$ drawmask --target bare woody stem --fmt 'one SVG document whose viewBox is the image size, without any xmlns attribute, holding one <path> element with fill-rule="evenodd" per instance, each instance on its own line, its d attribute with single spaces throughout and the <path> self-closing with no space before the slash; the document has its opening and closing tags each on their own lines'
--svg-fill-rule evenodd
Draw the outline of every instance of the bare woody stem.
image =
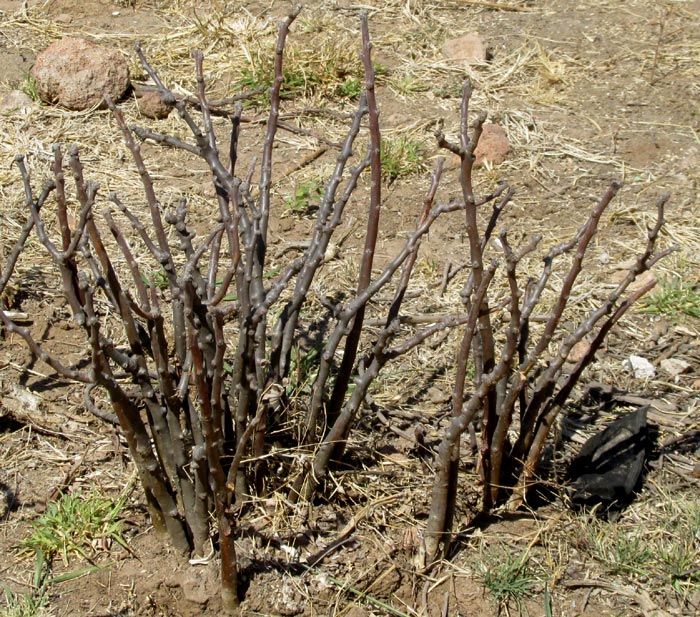
<svg viewBox="0 0 700 617">
<path fill-rule="evenodd" d="M 442 172 L 444 159 L 440 159 L 436 169 L 417 224 L 416 230 L 402 252 L 403 271 L 383 329 L 379 334 L 361 377 L 357 381 L 355 389 L 323 441 L 313 461 L 312 474 L 307 480 L 305 497 L 309 499 L 320 481 L 326 474 L 332 456 L 341 456 L 356 414 L 364 400 L 369 387 L 387 361 L 397 355 L 386 354 L 392 340 L 400 328 L 399 312 L 409 283 L 420 245 L 420 240 L 437 216 L 431 216 L 433 203 Z M 411 350 L 409 346 L 405 351 Z M 415 339 L 416 345 L 419 339 Z"/>
<path fill-rule="evenodd" d="M 358 295 L 364 291 L 370 283 L 375 249 L 377 240 L 381 207 L 381 139 L 379 125 L 379 115 L 375 92 L 375 75 L 371 60 L 371 46 L 367 11 L 362 11 L 361 16 L 362 42 L 362 60 L 365 73 L 365 88 L 367 100 L 370 140 L 370 168 L 371 172 L 370 201 L 365 241 L 359 275 L 357 291 Z M 336 419 L 346 394 L 354 366 L 358 347 L 363 328 L 365 307 L 361 305 L 353 319 L 352 326 L 346 340 L 343 356 L 328 407 L 328 422 L 333 423 Z"/>
</svg>

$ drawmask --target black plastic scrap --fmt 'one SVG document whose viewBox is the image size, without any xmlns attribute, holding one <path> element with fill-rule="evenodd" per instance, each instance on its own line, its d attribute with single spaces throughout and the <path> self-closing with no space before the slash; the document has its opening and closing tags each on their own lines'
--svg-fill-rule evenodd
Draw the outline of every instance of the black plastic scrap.
<svg viewBox="0 0 700 617">
<path fill-rule="evenodd" d="M 570 483 L 568 489 L 573 507 L 593 507 L 599 504 L 601 513 L 613 509 L 619 509 L 631 500 L 640 482 L 645 461 L 649 452 L 650 441 L 647 423 L 648 404 L 621 417 L 602 431 L 592 436 L 583 446 L 580 452 L 571 463 L 569 470 Z"/>
</svg>

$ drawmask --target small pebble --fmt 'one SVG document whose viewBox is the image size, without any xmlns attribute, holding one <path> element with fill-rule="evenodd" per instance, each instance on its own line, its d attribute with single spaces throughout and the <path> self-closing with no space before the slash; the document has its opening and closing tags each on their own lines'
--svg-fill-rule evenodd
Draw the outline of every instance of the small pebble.
<svg viewBox="0 0 700 617">
<path fill-rule="evenodd" d="M 659 365 L 662 371 L 671 376 L 675 377 L 684 373 L 690 369 L 690 364 L 684 360 L 672 358 L 668 358 L 661 361 Z"/>
<path fill-rule="evenodd" d="M 634 355 L 630 355 L 628 359 L 623 362 L 623 367 L 634 375 L 635 378 L 640 379 L 647 379 L 655 377 L 656 372 L 652 364 L 646 359 L 640 356 Z"/>
</svg>

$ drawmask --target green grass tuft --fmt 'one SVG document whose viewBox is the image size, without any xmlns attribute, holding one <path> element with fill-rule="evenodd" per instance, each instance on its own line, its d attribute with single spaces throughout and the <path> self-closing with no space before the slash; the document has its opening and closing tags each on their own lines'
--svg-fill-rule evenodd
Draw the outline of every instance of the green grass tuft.
<svg viewBox="0 0 700 617">
<path fill-rule="evenodd" d="M 34 79 L 29 72 L 24 72 L 24 80 L 19 89 L 32 99 L 35 103 L 40 101 L 40 97 L 37 89 L 36 84 Z"/>
<path fill-rule="evenodd" d="M 478 565 L 478 569 L 482 583 L 490 592 L 500 606 L 505 606 L 513 602 L 519 605 L 523 599 L 533 594 L 539 585 L 539 581 L 534 569 L 530 566 L 528 554 L 516 555 L 505 548 L 502 552 L 482 556 L 482 562 Z"/>
<path fill-rule="evenodd" d="M 34 574 L 31 591 L 20 593 L 12 592 L 7 585 L 4 586 L 5 606 L 0 608 L 0 617 L 48 617 L 53 614 L 49 609 L 48 603 L 49 571 L 49 565 L 46 561 L 44 555 L 41 551 L 37 551 Z"/>
<path fill-rule="evenodd" d="M 317 180 L 308 180 L 297 185 L 292 196 L 285 201 L 286 206 L 293 214 L 301 216 L 313 214 L 318 208 L 324 192 L 324 184 Z"/>
<path fill-rule="evenodd" d="M 95 494 L 80 496 L 65 494 L 49 505 L 44 513 L 32 523 L 33 531 L 21 544 L 21 553 L 30 553 L 43 554 L 49 562 L 59 554 L 66 566 L 69 562 L 70 555 L 76 554 L 88 560 L 97 553 L 99 541 L 115 541 L 126 548 L 126 543 L 122 536 L 122 521 L 120 517 L 124 504 L 122 499 L 115 501 L 107 497 Z"/>
<path fill-rule="evenodd" d="M 287 385 L 287 396 L 291 400 L 303 394 L 310 394 L 312 385 L 318 373 L 321 357 L 319 349 L 315 348 L 311 348 L 307 350 L 302 350 L 299 346 L 295 346 L 292 350 L 290 362 L 291 362 L 291 369 L 289 373 L 289 382 Z"/>
<path fill-rule="evenodd" d="M 425 144 L 415 139 L 405 136 L 400 136 L 395 138 L 383 138 L 381 145 L 381 159 L 382 171 L 385 178 L 390 183 L 398 179 L 419 173 L 425 170 Z"/>
<path fill-rule="evenodd" d="M 696 284 L 689 285 L 679 278 L 661 281 L 659 290 L 642 300 L 642 311 L 649 314 L 660 315 L 676 318 L 680 315 L 685 315 L 700 319 L 700 285 Z"/>
<path fill-rule="evenodd" d="M 675 595 L 684 603 L 700 589 L 700 533 L 700 504 L 693 492 L 680 492 L 672 496 L 666 494 L 657 504 L 652 516 L 647 517 L 641 522 L 636 519 L 631 523 L 600 521 L 593 518 L 582 521 L 583 541 L 580 547 L 611 574 L 623 577 L 625 581 L 634 580 L 642 582 L 647 588 L 657 590 L 660 595 Z"/>
<path fill-rule="evenodd" d="M 338 85 L 335 90 L 335 94 L 340 98 L 355 99 L 359 97 L 363 89 L 363 83 L 358 77 L 350 77 Z"/>
<path fill-rule="evenodd" d="M 360 94 L 364 85 L 361 79 L 362 69 L 356 47 L 353 41 L 335 31 L 329 30 L 322 24 L 315 24 L 311 22 L 301 22 L 301 32 L 309 35 L 313 34 L 314 45 L 306 45 L 302 39 L 290 40 L 285 52 L 283 67 L 283 82 L 280 93 L 281 99 L 295 99 L 300 97 L 355 98 Z M 241 73 L 237 85 L 240 89 L 247 90 L 271 87 L 274 74 L 274 66 L 273 39 L 264 38 L 256 42 L 247 52 L 248 65 Z M 264 102 L 267 96 L 265 92 L 256 102 Z"/>
<path fill-rule="evenodd" d="M 650 544 L 642 532 L 636 533 L 630 533 L 621 527 L 613 523 L 604 522 L 592 525 L 592 532 L 589 542 L 591 548 L 596 557 L 604 566 L 609 573 L 616 575 L 645 577 L 648 573 L 648 565 L 653 555 Z"/>
<path fill-rule="evenodd" d="M 685 599 L 692 593 L 700 588 L 700 511 L 700 504 L 694 495 L 683 494 L 674 498 L 670 498 L 663 504 L 662 531 L 655 543 L 655 551 L 660 577 L 668 583 L 674 591 Z"/>
<path fill-rule="evenodd" d="M 49 610 L 48 603 L 48 597 L 44 593 L 36 595 L 27 592 L 22 594 L 16 593 L 12 593 L 9 588 L 5 587 L 4 591 L 5 599 L 5 606 L 0 608 L 0 617 L 49 617 L 53 613 Z"/>
</svg>

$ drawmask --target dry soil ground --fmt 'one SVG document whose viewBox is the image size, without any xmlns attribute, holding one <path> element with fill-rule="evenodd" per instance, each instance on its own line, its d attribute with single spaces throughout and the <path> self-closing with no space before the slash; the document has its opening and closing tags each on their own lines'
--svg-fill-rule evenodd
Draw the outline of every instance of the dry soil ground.
<svg viewBox="0 0 700 617">
<path fill-rule="evenodd" d="M 290 52 L 308 81 L 284 105 L 284 112 L 323 107 L 342 113 L 352 109 L 352 74 L 359 71 L 359 8 L 369 8 L 376 60 L 382 67 L 378 91 L 384 135 L 419 142 L 426 170 L 401 177 L 386 188 L 379 256 L 387 260 L 401 244 L 418 213 L 437 151 L 431 132 L 440 121 L 449 135 L 456 134 L 461 83 L 468 76 L 476 86 L 473 106 L 505 129 L 513 149 L 505 163 L 480 169 L 477 191 L 484 192 L 504 180 L 519 190 L 504 220 L 516 240 L 541 232 L 545 248 L 573 234 L 610 180 L 625 183 L 602 223 L 570 318 L 575 319 L 618 274 L 642 243 L 659 194 L 671 192 L 663 243 L 680 247 L 655 270 L 663 288 L 681 284 L 690 297 L 684 307 L 697 315 L 699 275 L 698 181 L 700 177 L 700 2 L 694 0 L 371 1 L 363 4 L 342 0 L 308 3 L 291 33 Z M 659 314 L 632 312 L 615 331 L 583 382 L 609 383 L 652 402 L 651 420 L 659 427 L 658 455 L 635 502 L 612 523 L 569 512 L 559 498 L 536 512 L 494 519 L 482 528 L 467 528 L 478 492 L 466 483 L 459 504 L 464 541 L 457 555 L 428 577 L 413 574 L 410 551 L 426 517 L 430 472 L 412 453 L 415 444 L 368 419 L 373 455 L 360 470 L 340 476 L 335 500 L 313 512 L 307 536 L 274 500 L 264 504 L 243 523 L 239 546 L 247 576 L 244 615 L 488 615 L 501 611 L 561 615 L 692 615 L 700 613 L 698 474 L 699 370 L 698 320 L 676 308 Z M 151 534 L 138 488 L 124 492 L 134 471 L 116 433 L 83 409 L 81 391 L 56 381 L 13 337 L 5 337 L 0 352 L 0 481 L 9 503 L 0 522 L 0 580 L 16 595 L 4 597 L 6 615 L 215 615 L 218 602 L 209 565 L 181 565 Z M 268 57 L 275 35 L 275 19 L 290 10 L 287 2 L 73 1 L 24 2 L 0 0 L 0 98 L 13 89 L 33 90 L 25 75 L 37 53 L 59 37 L 79 34 L 118 49 L 129 58 L 135 83 L 144 78 L 132 48 L 138 39 L 163 79 L 183 94 L 195 88 L 190 48 L 204 50 L 212 97 L 232 96 Z M 48 174 L 53 143 L 78 144 L 89 177 L 101 183 L 103 200 L 112 189 L 134 204 L 141 200 L 135 172 L 108 111 L 70 112 L 33 102 L 26 109 L 0 111 L 0 241 L 6 254 L 26 216 L 21 181 L 12 157 L 23 152 L 37 183 Z M 42 594 L 30 586 L 36 561 L 18 549 L 58 487 L 74 495 L 126 496 L 124 535 L 130 549 L 95 542 L 90 560 L 102 568 L 79 579 L 54 583 Z M 454 337 L 391 368 L 373 392 L 373 405 L 405 436 L 420 424 L 434 440 L 448 405 Z M 332 148 L 311 166 L 295 170 L 288 164 L 318 149 L 317 134 L 337 141 L 344 126 L 335 116 L 305 114 L 295 117 L 312 135 L 285 134 L 279 143 L 273 247 L 280 255 L 306 233 L 310 220 L 287 205 L 299 186 L 313 187 L 333 165 Z M 11 309 L 28 313 L 33 331 L 54 351 L 75 362 L 84 356 L 84 340 L 64 324 L 65 308 L 49 271 L 31 255 L 18 266 Z M 466 247 L 460 218 L 439 223 L 424 246 L 418 270 L 416 314 L 459 310 L 458 280 L 438 295 L 444 266 L 464 263 Z M 187 194 L 198 230 L 207 228 L 212 197 L 205 168 L 172 151 L 148 145 L 144 149 L 163 204 Z M 363 203 L 357 200 L 341 233 L 345 239 L 325 275 L 340 285 L 351 285 L 362 236 Z M 469 32 L 478 32 L 489 48 L 489 61 L 468 68 L 443 58 L 442 43 Z M 182 134 L 176 114 L 163 121 L 144 120 L 132 95 L 121 103 L 128 120 Z M 633 352 L 657 365 L 657 377 L 637 381 L 622 368 L 622 361 Z M 332 541 L 350 529 L 342 545 L 315 568 L 305 571 L 294 565 Z M 674 378 L 659 371 L 659 361 L 670 357 L 688 361 L 690 370 Z M 456 196 L 456 162 L 448 160 L 440 201 Z M 254 126 L 244 134 L 243 156 L 250 158 L 261 138 Z M 74 555 L 67 565 L 55 559 L 54 573 L 74 572 L 87 565 Z M 313 83 L 312 74 L 335 63 L 344 68 Z M 21 593 L 37 599 L 38 607 L 21 612 Z M 307 544 L 297 555 L 289 547 L 295 536 Z M 597 415 L 601 424 L 626 406 Z M 264 112 L 264 106 L 247 105 L 250 117 Z"/>
</svg>

